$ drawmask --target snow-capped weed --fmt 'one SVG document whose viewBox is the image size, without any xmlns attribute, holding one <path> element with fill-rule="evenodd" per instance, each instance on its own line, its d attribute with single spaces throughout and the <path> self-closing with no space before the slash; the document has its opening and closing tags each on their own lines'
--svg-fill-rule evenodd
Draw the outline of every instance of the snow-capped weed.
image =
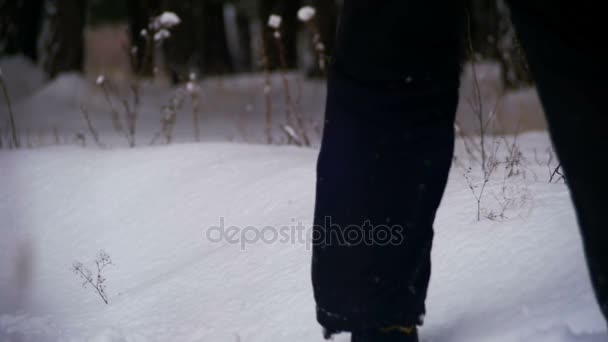
<svg viewBox="0 0 608 342">
<path fill-rule="evenodd" d="M 299 102 L 297 99 L 294 103 L 290 88 L 290 83 L 285 71 L 289 68 L 287 61 L 286 54 L 286 50 L 280 29 L 282 18 L 274 14 L 269 17 L 268 25 L 272 30 L 272 35 L 278 55 L 279 65 L 279 71 L 282 81 L 284 90 L 286 105 L 286 123 L 282 126 L 283 131 L 286 135 L 288 143 L 292 143 L 301 146 L 310 146 L 310 139 L 308 138 L 305 126 L 300 114 L 296 107 Z M 270 96 L 265 87 L 264 92 L 267 98 L 268 104 Z M 270 116 L 267 112 L 267 125 L 270 125 Z M 295 134 L 291 134 L 291 131 L 285 130 L 285 126 L 291 128 Z M 269 86 L 269 74 L 267 74 L 266 86 Z M 295 119 L 296 126 L 292 120 L 292 115 Z M 271 130 L 267 127 L 268 135 Z M 269 72 L 269 66 L 267 66 L 267 72 Z M 268 61 L 267 55 L 265 60 Z M 271 106 L 267 105 L 268 109 Z M 294 128 L 297 128 L 298 133 Z M 271 141 L 270 136 L 268 141 Z M 298 136 L 298 139 L 293 138 Z"/>
<path fill-rule="evenodd" d="M 319 69 L 325 73 L 326 65 L 325 44 L 323 43 L 319 28 L 313 19 L 314 19 L 316 12 L 315 8 L 310 6 L 306 6 L 301 8 L 298 12 L 298 17 L 300 21 L 306 24 L 308 28 L 312 33 L 312 47 L 314 50 L 317 57 L 318 65 Z"/>
<path fill-rule="evenodd" d="M 173 12 L 166 11 L 159 16 L 155 18 L 154 22 L 155 22 L 156 27 L 161 28 L 171 28 L 180 24 L 181 20 L 177 14 Z"/>
<path fill-rule="evenodd" d="M 82 104 L 80 108 L 81 108 L 81 112 L 84 118 L 87 125 L 87 127 L 97 146 L 97 147 L 102 148 L 106 146 L 101 142 L 98 132 L 95 128 L 90 117 L 87 107 L 83 104 Z"/>
<path fill-rule="evenodd" d="M 274 14 L 271 14 L 269 17 L 268 22 L 268 26 L 273 29 L 275 29 L 275 30 L 280 28 L 282 23 L 282 17 L 278 15 Z"/>
<path fill-rule="evenodd" d="M 314 18 L 316 11 L 314 7 L 310 6 L 305 6 L 301 8 L 298 11 L 297 15 L 299 20 L 303 22 L 307 22 Z"/>
</svg>

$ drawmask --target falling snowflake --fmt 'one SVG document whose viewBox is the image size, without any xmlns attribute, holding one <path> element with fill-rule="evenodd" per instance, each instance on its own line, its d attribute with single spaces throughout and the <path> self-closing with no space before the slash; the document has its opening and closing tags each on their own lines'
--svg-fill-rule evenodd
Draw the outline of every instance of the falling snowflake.
<svg viewBox="0 0 608 342">
<path fill-rule="evenodd" d="M 105 76 L 103 75 L 99 75 L 96 80 L 96 84 L 98 85 L 102 85 L 105 81 Z"/>
</svg>

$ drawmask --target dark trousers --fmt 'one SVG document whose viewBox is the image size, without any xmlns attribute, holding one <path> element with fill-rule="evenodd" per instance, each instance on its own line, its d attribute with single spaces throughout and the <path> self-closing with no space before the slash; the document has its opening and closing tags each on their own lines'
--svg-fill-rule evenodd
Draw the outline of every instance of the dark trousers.
<svg viewBox="0 0 608 342">
<path fill-rule="evenodd" d="M 458 99 L 459 78 L 465 40 L 466 12 L 463 0 L 345 0 L 328 87 L 325 128 L 318 161 L 312 275 L 318 322 L 330 331 L 350 331 L 381 326 L 421 324 L 431 269 L 430 254 L 433 237 L 433 221 L 445 187 L 453 153 L 454 137 L 453 125 Z M 603 313 L 608 316 L 608 231 L 602 211 L 608 209 L 608 86 L 608 57 L 602 50 L 604 31 L 601 13 L 592 1 L 523 1 L 511 0 L 512 16 L 548 119 L 552 140 L 563 167 L 576 210 L 592 282 Z"/>
</svg>

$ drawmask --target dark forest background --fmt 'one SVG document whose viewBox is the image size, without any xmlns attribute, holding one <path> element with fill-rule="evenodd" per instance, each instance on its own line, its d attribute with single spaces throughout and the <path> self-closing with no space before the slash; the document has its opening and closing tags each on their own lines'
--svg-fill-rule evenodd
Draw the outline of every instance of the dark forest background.
<svg viewBox="0 0 608 342">
<path fill-rule="evenodd" d="M 186 77 L 194 69 L 202 76 L 231 74 L 277 68 L 300 69 L 311 76 L 322 76 L 317 63 L 305 63 L 302 46 L 311 45 L 310 36 L 304 35 L 305 25 L 297 21 L 297 10 L 305 4 L 316 8 L 315 23 L 325 47 L 326 56 L 331 56 L 335 29 L 341 4 L 338 0 L 98 0 L 0 0 L 0 56 L 22 54 L 42 66 L 49 79 L 67 71 L 83 71 L 85 56 L 85 29 L 117 24 L 125 25 L 130 46 L 125 46 L 125 54 L 132 53 L 131 66 L 143 75 L 151 75 L 154 58 L 162 58 L 164 67 L 174 82 Z M 508 88 L 516 88 L 530 83 L 523 58 L 510 22 L 508 9 L 502 0 L 468 0 L 470 16 L 469 25 L 470 59 L 495 61 L 501 65 L 504 84 Z M 183 22 L 173 29 L 171 37 L 158 49 L 146 54 L 145 41 L 140 32 L 149 25 L 150 19 L 165 11 L 175 12 Z M 273 31 L 266 25 L 270 14 L 282 15 L 281 31 L 284 61 L 279 61 L 277 47 L 272 38 Z"/>
</svg>

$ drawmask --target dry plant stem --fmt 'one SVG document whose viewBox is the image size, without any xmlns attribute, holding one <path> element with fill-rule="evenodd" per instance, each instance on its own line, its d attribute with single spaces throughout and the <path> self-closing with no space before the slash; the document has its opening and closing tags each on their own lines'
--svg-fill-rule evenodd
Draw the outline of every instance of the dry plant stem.
<svg viewBox="0 0 608 342">
<path fill-rule="evenodd" d="M 475 146 L 474 142 L 472 142 L 472 138 L 466 134 L 466 132 L 462 129 L 462 125 L 459 124 L 458 120 L 456 120 L 457 133 L 463 142 L 464 147 L 467 154 L 471 159 L 473 161 L 477 161 L 477 159 L 473 150 L 471 146 Z"/>
<path fill-rule="evenodd" d="M 272 84 L 270 70 L 270 60 L 268 54 L 266 50 L 266 45 L 263 40 L 259 43 L 264 47 L 262 50 L 263 56 L 262 62 L 264 69 L 264 85 L 263 89 L 265 101 L 265 126 L 267 142 L 269 144 L 273 144 L 272 129 L 272 97 L 271 99 Z"/>
<path fill-rule="evenodd" d="M 509 142 L 506 136 L 502 137 L 508 152 L 508 156 L 506 162 L 506 168 L 508 172 L 506 176 L 508 178 L 515 176 L 520 172 L 515 170 L 516 166 L 521 166 L 527 169 L 523 162 L 524 162 L 524 158 L 522 153 L 518 145 L 518 142 L 521 125 L 521 117 L 519 117 L 512 142 Z M 525 179 L 525 173 L 524 176 Z"/>
<path fill-rule="evenodd" d="M 552 164 L 554 159 L 555 159 L 553 149 L 550 147 L 546 150 L 549 156 L 545 164 L 547 166 L 549 177 L 549 183 L 552 183 L 557 174 L 561 177 L 556 180 L 556 182 L 560 180 L 565 179 L 564 175 L 560 172 L 561 168 L 561 164 L 558 160 L 557 165 L 554 169 L 551 165 Z M 535 150 L 535 157 L 537 161 L 538 164 L 542 164 L 539 161 Z"/>
<path fill-rule="evenodd" d="M 272 112 L 271 83 L 270 73 L 267 69 L 265 72 L 265 81 L 264 92 L 266 109 L 265 116 L 266 128 L 267 144 L 273 144 L 272 131 Z"/>
<path fill-rule="evenodd" d="M 12 105 L 8 90 L 3 78 L 0 75 L 0 85 L 2 89 L 3 94 L 6 100 L 9 117 L 9 124 L 11 137 L 12 141 L 11 144 L 16 148 L 20 148 L 20 144 L 19 139 L 17 133 L 15 119 L 12 107 Z"/>
<path fill-rule="evenodd" d="M 37 146 L 41 147 L 44 146 L 45 141 L 44 136 L 44 130 L 41 128 L 40 127 L 37 133 Z"/>
<path fill-rule="evenodd" d="M 105 294 L 93 281 L 91 277 L 87 277 L 87 275 L 83 270 L 78 268 L 74 271 L 78 274 L 83 278 L 84 278 L 86 283 L 90 284 L 93 287 L 104 302 L 105 304 L 109 304 L 107 298 Z"/>
<path fill-rule="evenodd" d="M 477 117 L 480 131 L 480 141 L 481 163 L 484 174 L 487 172 L 487 157 L 485 145 L 485 139 L 487 127 L 492 120 L 495 112 L 493 109 L 491 116 L 485 124 L 483 115 L 484 111 L 482 97 L 476 67 L 476 63 L 474 49 L 472 41 L 471 25 L 470 20 L 470 15 L 467 11 L 467 36 L 469 52 L 471 60 L 471 67 L 472 71 L 474 99 L 469 101 L 469 104 L 473 110 Z M 496 102 L 495 109 L 497 106 Z"/>
<path fill-rule="evenodd" d="M 53 128 L 53 133 L 54 141 L 55 145 L 60 145 L 61 143 L 60 137 L 59 134 L 58 129 L 55 125 Z"/>
<path fill-rule="evenodd" d="M 473 185 L 473 181 L 468 175 L 470 168 L 464 175 L 469 187 L 473 194 L 476 200 L 477 208 L 477 221 L 481 220 L 481 204 L 486 187 L 490 180 L 493 173 L 496 169 L 499 164 L 496 160 L 495 156 L 498 151 L 500 144 L 495 140 L 495 147 L 492 152 L 491 162 L 488 162 L 487 169 L 484 173 L 483 182 L 478 193 Z"/>
<path fill-rule="evenodd" d="M 136 124 L 138 116 L 138 111 L 140 103 L 140 83 L 138 78 L 135 83 L 131 86 L 131 90 L 133 95 L 133 104 L 130 108 L 127 103 L 126 110 L 127 108 L 127 118 L 128 128 L 130 139 L 130 146 L 135 148 L 136 143 L 135 139 L 136 129 Z"/>
<path fill-rule="evenodd" d="M 288 78 L 286 74 L 287 66 L 285 49 L 282 43 L 280 31 L 276 29 L 275 34 L 275 40 L 279 53 L 279 57 L 281 66 L 279 70 L 283 83 L 285 92 L 287 125 L 296 128 L 292 123 L 291 116 L 295 117 L 300 136 L 298 140 L 294 141 L 299 145 L 310 146 L 310 142 L 306 134 L 304 124 L 301 117 L 294 109 L 294 103 L 292 97 Z"/>
<path fill-rule="evenodd" d="M 110 107 L 110 109 L 112 116 L 112 120 L 115 131 L 122 132 L 123 128 L 123 126 L 120 119 L 120 115 L 118 111 L 115 107 L 111 99 L 110 92 L 106 83 L 107 82 L 103 82 L 101 85 L 106 101 Z"/>
<path fill-rule="evenodd" d="M 195 140 L 196 142 L 200 142 L 200 137 L 199 116 L 199 94 L 197 93 L 192 93 L 191 95 L 192 107 L 192 113 L 194 129 Z"/>
<path fill-rule="evenodd" d="M 559 175 L 560 177 L 556 182 L 564 178 L 563 174 L 560 171 L 561 167 L 561 163 L 558 163 L 558 164 L 551 174 L 549 182 L 552 183 L 556 175 Z"/>
<path fill-rule="evenodd" d="M 33 147 L 31 140 L 31 133 L 30 129 L 27 129 L 25 133 L 26 141 L 26 147 L 30 149 Z"/>
<path fill-rule="evenodd" d="M 483 177 L 483 182 L 478 192 L 476 191 L 473 180 L 470 178 L 471 167 L 465 173 L 465 178 L 476 200 L 477 206 L 477 220 L 481 221 L 481 216 L 482 200 L 487 186 L 492 176 L 498 165 L 497 156 L 500 144 L 499 140 L 495 139 L 494 144 L 494 148 L 488 153 L 486 146 L 486 138 L 490 124 L 494 121 L 495 115 L 498 105 L 498 99 L 487 121 L 484 120 L 484 111 L 480 86 L 476 69 L 474 49 L 473 50 L 471 31 L 470 16 L 467 12 L 467 19 L 468 23 L 467 27 L 468 43 L 469 52 L 471 56 L 471 63 L 473 82 L 473 98 L 468 100 L 471 108 L 476 116 L 479 126 L 479 152 L 481 157 L 480 166 Z M 467 146 L 467 152 L 471 151 Z M 465 139 L 465 146 L 467 144 Z"/>
<path fill-rule="evenodd" d="M 100 141 L 99 135 L 97 131 L 94 127 L 91 120 L 89 115 L 88 110 L 85 105 L 81 105 L 81 111 L 85 120 L 87 124 L 88 129 L 92 136 L 96 144 L 99 148 L 105 148 L 104 144 Z"/>
<path fill-rule="evenodd" d="M 95 278 L 93 278 L 93 273 L 80 262 L 75 262 L 72 268 L 73 272 L 81 277 L 84 281 L 82 285 L 86 287 L 87 283 L 91 285 L 100 297 L 101 297 L 105 304 L 108 304 L 108 299 L 107 295 L 105 291 L 105 284 L 106 278 L 102 274 L 103 269 L 107 266 L 113 264 L 108 254 L 102 251 L 101 251 L 95 261 L 95 263 L 97 270 L 97 274 Z"/>
<path fill-rule="evenodd" d="M 276 46 L 279 52 L 280 64 L 279 72 L 282 80 L 285 92 L 286 110 L 286 121 L 287 125 L 293 127 L 292 118 L 292 103 L 289 82 L 285 74 L 286 62 L 285 52 L 280 36 L 277 38 L 275 37 Z M 275 33 L 280 34 L 280 31 L 276 30 Z"/>
<path fill-rule="evenodd" d="M 313 34 L 313 43 L 314 49 L 317 54 L 317 59 L 319 68 L 323 73 L 327 77 L 325 48 L 322 39 L 320 31 L 315 21 L 307 21 L 307 25 Z"/>
</svg>

